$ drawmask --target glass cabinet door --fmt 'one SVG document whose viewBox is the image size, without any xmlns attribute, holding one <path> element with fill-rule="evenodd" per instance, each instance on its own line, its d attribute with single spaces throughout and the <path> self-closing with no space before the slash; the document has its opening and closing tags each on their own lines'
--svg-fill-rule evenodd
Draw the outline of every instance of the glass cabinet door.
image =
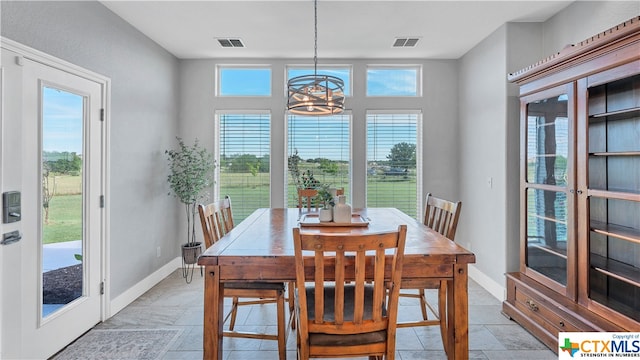
<svg viewBox="0 0 640 360">
<path fill-rule="evenodd" d="M 523 118 L 526 127 L 523 152 L 526 160 L 523 171 L 524 181 L 523 197 L 524 227 L 524 272 L 550 287 L 563 292 L 567 285 L 569 265 L 567 255 L 573 231 L 568 227 L 572 206 L 568 197 L 572 188 L 572 157 L 574 153 L 572 147 L 573 115 L 571 111 L 573 107 L 569 89 L 567 85 L 523 98 Z"/>
</svg>

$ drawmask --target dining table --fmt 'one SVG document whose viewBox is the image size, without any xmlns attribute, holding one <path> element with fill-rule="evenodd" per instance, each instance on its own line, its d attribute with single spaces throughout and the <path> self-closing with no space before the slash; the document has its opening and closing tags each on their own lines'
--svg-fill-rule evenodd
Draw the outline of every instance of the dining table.
<svg viewBox="0 0 640 360">
<path fill-rule="evenodd" d="M 399 225 L 406 224 L 407 228 L 404 262 L 402 274 L 402 283 L 411 284 L 411 289 L 423 282 L 446 281 L 447 287 L 446 317 L 447 321 L 445 348 L 448 359 L 453 360 L 469 359 L 468 326 L 468 264 L 475 263 L 475 255 L 471 252 L 396 208 L 366 208 L 353 210 L 355 222 L 341 226 L 323 223 L 315 224 L 310 214 L 298 208 L 261 208 L 254 211 L 218 241 L 204 251 L 198 259 L 198 264 L 205 268 L 204 294 L 203 359 L 223 360 L 223 337 L 224 283 L 242 281 L 295 282 L 296 278 L 293 232 L 293 227 L 301 227 L 301 231 L 315 233 L 334 232 L 360 234 L 396 231 Z"/>
</svg>

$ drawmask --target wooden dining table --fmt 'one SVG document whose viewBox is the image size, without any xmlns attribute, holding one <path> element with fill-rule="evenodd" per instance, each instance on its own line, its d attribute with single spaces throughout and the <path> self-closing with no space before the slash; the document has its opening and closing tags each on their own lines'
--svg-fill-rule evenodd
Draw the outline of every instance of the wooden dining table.
<svg viewBox="0 0 640 360">
<path fill-rule="evenodd" d="M 203 252 L 197 263 L 205 267 L 203 358 L 217 360 L 223 359 L 223 336 L 224 282 L 250 281 L 287 282 L 295 281 L 295 261 L 292 228 L 301 226 L 303 232 L 325 232 L 372 233 L 397 230 L 398 225 L 407 224 L 407 234 L 402 282 L 414 285 L 424 282 L 447 280 L 447 318 L 446 351 L 449 359 L 468 359 L 468 264 L 476 262 L 474 254 L 395 208 L 370 208 L 353 210 L 367 226 L 308 226 L 304 212 L 297 208 L 261 208 L 251 214 L 217 242 Z"/>
</svg>

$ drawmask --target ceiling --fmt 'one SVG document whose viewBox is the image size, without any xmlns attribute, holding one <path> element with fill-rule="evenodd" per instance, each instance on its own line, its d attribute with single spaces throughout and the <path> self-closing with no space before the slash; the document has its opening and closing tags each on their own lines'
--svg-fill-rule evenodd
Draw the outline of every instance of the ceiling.
<svg viewBox="0 0 640 360">
<path fill-rule="evenodd" d="M 416 0 L 410 1 L 318 0 L 318 58 L 339 59 L 343 58 L 398 59 L 428 58 L 433 59 L 457 59 L 506 22 L 543 22 L 574 1 L 446 1 Z M 180 59 L 203 58 L 314 58 L 314 8 L 312 0 L 267 0 L 257 1 L 235 0 L 211 0 L 207 1 L 100 1 L 109 9 Z M 392 48 L 395 37 L 410 37 L 419 39 L 415 47 Z M 217 38 L 240 38 L 245 48 L 224 48 L 218 43 Z"/>
</svg>

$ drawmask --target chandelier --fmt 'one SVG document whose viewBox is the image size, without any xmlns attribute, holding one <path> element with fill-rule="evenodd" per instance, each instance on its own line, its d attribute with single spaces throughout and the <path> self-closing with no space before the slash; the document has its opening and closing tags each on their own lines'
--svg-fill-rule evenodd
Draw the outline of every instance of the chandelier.
<svg viewBox="0 0 640 360">
<path fill-rule="evenodd" d="M 288 81 L 288 95 L 287 108 L 291 113 L 301 115 L 311 115 L 320 116 L 338 114 L 344 110 L 344 83 L 342 79 L 334 76 L 317 74 L 317 0 L 314 0 L 314 75 L 305 75 L 292 78 Z"/>
</svg>

